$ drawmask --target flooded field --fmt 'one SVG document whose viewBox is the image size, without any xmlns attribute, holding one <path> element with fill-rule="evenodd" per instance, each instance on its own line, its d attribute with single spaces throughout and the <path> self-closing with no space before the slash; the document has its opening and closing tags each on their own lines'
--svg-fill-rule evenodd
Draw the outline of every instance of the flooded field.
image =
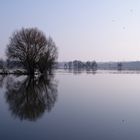
<svg viewBox="0 0 140 140">
<path fill-rule="evenodd" d="M 139 134 L 140 126 L 140 72 L 136 71 L 81 71 L 71 71 L 57 70 L 53 75 L 49 75 L 46 77 L 42 77 L 38 79 L 32 79 L 26 76 L 14 77 L 15 76 L 0 77 L 0 140 L 7 140 L 15 139 L 26 140 L 37 139 L 46 140 L 46 139 L 53 140 L 102 140 L 125 140 L 123 139 L 132 140 L 140 139 L 140 132 Z"/>
</svg>

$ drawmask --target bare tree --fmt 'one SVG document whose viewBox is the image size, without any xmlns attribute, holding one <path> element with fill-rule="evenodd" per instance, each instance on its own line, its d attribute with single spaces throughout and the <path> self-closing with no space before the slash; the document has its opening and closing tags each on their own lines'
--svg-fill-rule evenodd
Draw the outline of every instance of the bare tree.
<svg viewBox="0 0 140 140">
<path fill-rule="evenodd" d="M 117 65 L 118 70 L 122 70 L 122 63 L 120 61 Z"/>
<path fill-rule="evenodd" d="M 47 40 L 47 45 L 43 53 L 40 53 L 39 59 L 38 61 L 38 65 L 37 65 L 39 69 L 39 70 L 41 73 L 45 73 L 49 70 L 52 69 L 53 65 L 54 67 L 55 61 L 56 60 L 58 56 L 57 55 L 57 50 L 56 46 L 51 37 L 50 36 Z"/>
<path fill-rule="evenodd" d="M 91 67 L 93 70 L 97 70 L 97 65 L 96 61 L 92 61 L 94 62 L 91 62 Z"/>
<path fill-rule="evenodd" d="M 43 32 L 39 30 L 36 28 L 22 28 L 21 30 L 14 32 L 10 39 L 10 43 L 7 46 L 7 50 L 6 52 L 8 59 L 13 60 L 19 61 L 22 64 L 29 74 L 34 74 L 35 70 L 38 69 L 41 73 L 45 71 L 48 67 L 53 65 L 56 60 L 57 56 L 57 49 L 52 39 L 50 38 L 47 39 Z"/>
</svg>

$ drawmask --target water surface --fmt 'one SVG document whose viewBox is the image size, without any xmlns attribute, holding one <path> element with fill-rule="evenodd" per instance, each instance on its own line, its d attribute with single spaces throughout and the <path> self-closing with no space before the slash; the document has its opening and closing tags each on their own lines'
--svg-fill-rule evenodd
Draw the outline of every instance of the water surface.
<svg viewBox="0 0 140 140">
<path fill-rule="evenodd" d="M 30 139 L 39 140 L 37 139 L 46 140 L 46 139 L 53 140 L 125 140 L 123 139 L 132 140 L 136 140 L 140 139 L 140 132 L 139 134 L 140 126 L 140 73 L 136 71 L 124 71 L 120 72 L 116 71 L 96 71 L 98 72 L 90 71 L 69 71 L 57 70 L 54 75 L 51 75 L 37 79 L 33 79 L 24 76 L 18 77 L 9 76 L 7 77 L 0 77 L 0 139 L 3 140 L 32 140 Z"/>
</svg>

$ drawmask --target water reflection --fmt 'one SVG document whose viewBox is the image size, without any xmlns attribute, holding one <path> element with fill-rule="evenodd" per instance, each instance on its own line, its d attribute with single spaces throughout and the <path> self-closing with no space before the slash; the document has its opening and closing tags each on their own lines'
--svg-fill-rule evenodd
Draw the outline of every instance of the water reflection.
<svg viewBox="0 0 140 140">
<path fill-rule="evenodd" d="M 97 70 L 91 69 L 64 69 L 65 72 L 72 73 L 76 75 L 84 73 L 91 74 L 96 74 Z"/>
<path fill-rule="evenodd" d="M 42 76 L 38 78 L 28 77 L 21 78 L 9 77 L 7 79 L 7 87 L 6 85 L 7 90 L 5 95 L 7 103 L 9 104 L 9 108 L 12 114 L 13 115 L 21 120 L 26 120 L 35 121 L 42 116 L 45 111 L 51 111 L 51 110 L 55 103 L 57 98 L 57 83 L 54 79 L 54 76 L 52 75 L 45 75 L 47 76 Z"/>
<path fill-rule="evenodd" d="M 0 75 L 0 88 L 3 88 L 4 84 L 4 81 L 6 77 L 6 75 Z"/>
</svg>

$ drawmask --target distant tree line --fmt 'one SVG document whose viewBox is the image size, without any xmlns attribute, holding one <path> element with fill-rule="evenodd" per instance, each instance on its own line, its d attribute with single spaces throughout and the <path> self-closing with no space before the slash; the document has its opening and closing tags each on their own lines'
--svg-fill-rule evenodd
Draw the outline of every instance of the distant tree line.
<svg viewBox="0 0 140 140">
<path fill-rule="evenodd" d="M 97 70 L 97 66 L 98 68 L 96 61 L 90 61 L 84 62 L 77 60 L 73 60 L 75 61 L 71 61 L 64 64 L 64 68 L 67 69 L 88 69 Z"/>
</svg>

